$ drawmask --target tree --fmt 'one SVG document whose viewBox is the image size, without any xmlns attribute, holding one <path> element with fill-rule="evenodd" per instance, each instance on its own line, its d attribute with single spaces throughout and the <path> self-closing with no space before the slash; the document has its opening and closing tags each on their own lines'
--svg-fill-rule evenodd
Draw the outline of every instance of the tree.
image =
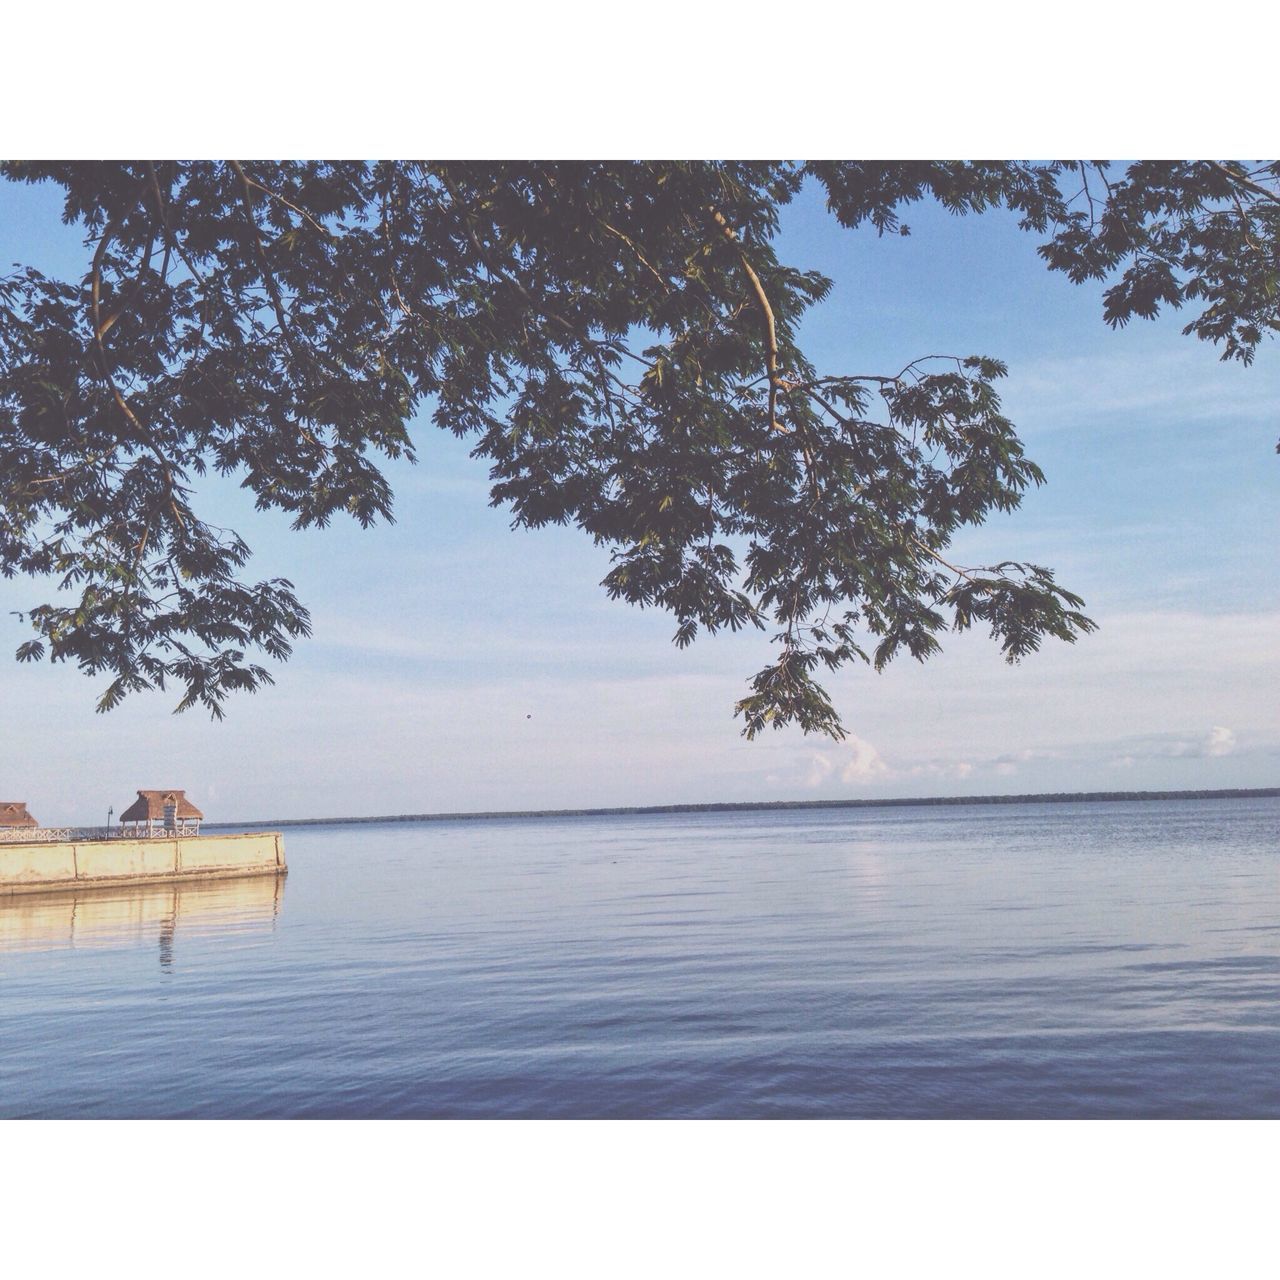
<svg viewBox="0 0 1280 1280">
<path fill-rule="evenodd" d="M 1048 567 L 1007 561 L 974 569 L 948 561 L 949 540 L 1044 480 L 1001 410 L 996 385 L 1006 368 L 991 356 L 927 356 L 881 372 L 820 376 L 795 341 L 798 320 L 829 291 L 828 279 L 780 263 L 772 246 L 780 211 L 806 181 L 819 183 L 840 224 L 905 235 L 903 208 L 929 198 L 958 214 L 1011 208 L 1049 266 L 1077 280 L 1110 279 L 1103 318 L 1113 326 L 1192 303 L 1199 309 L 1185 331 L 1221 345 L 1223 359 L 1251 360 L 1263 335 L 1279 328 L 1280 165 L 1229 162 L 1053 163 L 6 163 L 7 179 L 60 185 L 68 221 L 85 231 L 85 278 L 55 281 L 28 266 L 0 279 L 0 571 L 53 579 L 65 594 L 22 611 L 35 633 L 16 657 L 69 662 L 111 677 L 97 707 L 107 711 L 133 690 L 182 685 L 181 710 L 199 703 L 220 718 L 227 693 L 271 680 L 254 651 L 282 661 L 310 623 L 289 581 L 242 582 L 249 546 L 197 515 L 198 480 L 210 470 L 238 477 L 260 507 L 285 510 L 299 529 L 348 514 L 364 525 L 392 518 L 392 495 L 378 461 L 413 456 L 416 413 L 468 440 L 491 468 L 493 503 L 509 505 L 517 525 L 574 524 L 612 552 L 608 595 L 671 612 L 681 647 L 703 630 L 772 628 L 778 651 L 736 707 L 750 737 L 771 723 L 842 736 L 839 717 L 814 674 L 860 660 L 881 668 L 902 650 L 923 661 L 946 629 L 984 625 L 1013 662 L 1051 636 L 1070 642 L 1094 626 Z"/>
</svg>

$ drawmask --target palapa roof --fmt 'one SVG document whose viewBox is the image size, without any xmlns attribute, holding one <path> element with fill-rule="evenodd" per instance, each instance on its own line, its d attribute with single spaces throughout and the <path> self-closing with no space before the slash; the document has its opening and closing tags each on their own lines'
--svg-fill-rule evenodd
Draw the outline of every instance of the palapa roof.
<svg viewBox="0 0 1280 1280">
<path fill-rule="evenodd" d="M 146 821 L 150 819 L 163 819 L 165 807 L 171 804 L 176 806 L 176 819 L 203 819 L 203 813 L 187 800 L 183 790 L 172 789 L 139 790 L 138 799 L 120 814 L 119 822 Z"/>
<path fill-rule="evenodd" d="M 39 825 L 36 820 L 27 810 L 25 802 L 0 802 L 0 828 L 33 828 Z"/>
</svg>

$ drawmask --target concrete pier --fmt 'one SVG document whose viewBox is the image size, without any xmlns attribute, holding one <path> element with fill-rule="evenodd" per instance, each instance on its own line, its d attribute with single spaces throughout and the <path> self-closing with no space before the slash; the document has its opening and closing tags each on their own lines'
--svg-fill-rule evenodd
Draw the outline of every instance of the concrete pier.
<svg viewBox="0 0 1280 1280">
<path fill-rule="evenodd" d="M 164 883 L 286 873 L 282 835 L 273 831 L 240 834 L 60 842 L 0 843 L 0 898 L 14 894 L 77 889 L 99 885 Z"/>
</svg>

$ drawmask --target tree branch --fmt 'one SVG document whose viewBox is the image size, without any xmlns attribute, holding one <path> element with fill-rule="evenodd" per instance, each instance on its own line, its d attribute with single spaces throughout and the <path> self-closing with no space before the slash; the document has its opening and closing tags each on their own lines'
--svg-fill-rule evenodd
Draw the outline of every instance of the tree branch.
<svg viewBox="0 0 1280 1280">
<path fill-rule="evenodd" d="M 94 342 L 100 358 L 102 375 L 110 390 L 114 401 L 130 424 L 139 435 L 146 438 L 148 434 L 126 401 L 114 379 L 113 368 L 103 340 L 111 325 L 117 317 L 112 317 L 108 324 L 104 325 L 101 318 L 102 264 L 110 242 L 123 220 L 122 215 L 115 215 L 105 226 L 94 255 L 91 272 L 91 306 Z"/>
<path fill-rule="evenodd" d="M 781 429 L 777 420 L 778 364 L 778 348 L 775 317 L 767 295 L 758 275 L 752 266 L 734 230 L 715 206 L 709 206 L 712 217 L 724 235 L 737 250 L 740 262 L 755 293 L 763 315 L 766 351 L 766 367 L 769 384 L 769 414 L 770 426 L 776 430 Z"/>
<path fill-rule="evenodd" d="M 283 337 L 295 357 L 299 358 L 285 313 L 279 288 L 267 259 L 260 231 L 253 210 L 252 185 L 239 162 L 232 159 L 229 164 L 240 180 L 242 187 L 242 201 L 245 211 L 246 220 L 251 228 L 258 258 L 262 269 L 264 281 Z"/>
<path fill-rule="evenodd" d="M 1256 182 L 1249 176 L 1238 173 L 1219 161 L 1210 161 L 1212 165 L 1226 176 L 1232 182 L 1252 192 L 1270 204 L 1280 204 L 1280 194 Z"/>
</svg>

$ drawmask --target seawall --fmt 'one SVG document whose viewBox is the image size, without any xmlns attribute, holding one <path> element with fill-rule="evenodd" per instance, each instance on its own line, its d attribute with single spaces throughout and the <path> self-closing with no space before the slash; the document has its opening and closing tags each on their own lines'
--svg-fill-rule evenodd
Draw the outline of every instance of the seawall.
<svg viewBox="0 0 1280 1280">
<path fill-rule="evenodd" d="M 0 899 L 7 895 L 118 884 L 142 884 L 205 880 L 254 875 L 281 874 L 287 872 L 282 837 L 278 832 L 253 832 L 222 835 L 71 842 L 0 843 Z"/>
</svg>

